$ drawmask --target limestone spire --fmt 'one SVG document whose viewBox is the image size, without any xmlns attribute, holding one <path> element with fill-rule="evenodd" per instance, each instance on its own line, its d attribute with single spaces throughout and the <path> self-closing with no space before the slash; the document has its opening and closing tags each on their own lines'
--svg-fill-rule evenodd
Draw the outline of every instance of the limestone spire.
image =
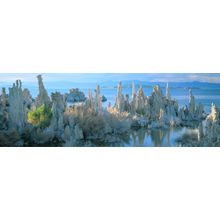
<svg viewBox="0 0 220 220">
<path fill-rule="evenodd" d="M 170 91 L 169 84 L 167 82 L 166 89 L 166 97 L 169 101 L 171 98 Z"/>
<path fill-rule="evenodd" d="M 40 75 L 37 76 L 38 81 L 39 93 L 36 99 L 36 106 L 38 107 L 42 105 L 43 104 L 47 105 L 51 103 L 50 99 L 46 90 L 43 83 L 42 76 Z"/>
<path fill-rule="evenodd" d="M 5 108 L 6 104 L 7 97 L 5 88 L 3 86 L 0 97 L 0 101 Z"/>
<path fill-rule="evenodd" d="M 65 104 L 63 95 L 62 95 L 58 92 L 54 92 L 56 93 L 52 93 L 52 102 L 53 100 L 52 109 L 52 113 L 53 117 L 52 118 L 50 127 L 51 127 L 54 132 L 55 132 L 58 137 L 64 132 L 64 118 Z"/>
<path fill-rule="evenodd" d="M 120 112 L 124 110 L 124 97 L 122 93 L 122 84 L 120 81 L 117 88 L 117 91 L 116 101 L 115 105 L 116 109 L 120 111 Z"/>
<path fill-rule="evenodd" d="M 193 90 L 189 89 L 189 111 L 191 115 L 194 115 L 195 109 L 195 99 L 192 93 L 192 91 Z"/>
<path fill-rule="evenodd" d="M 100 93 L 100 87 L 98 84 L 95 91 L 95 99 L 96 107 L 97 109 L 101 109 L 102 107 L 102 99 Z"/>
<path fill-rule="evenodd" d="M 22 88 L 22 84 L 20 80 L 16 80 L 16 83 L 13 83 L 13 87 L 11 88 L 9 88 L 9 125 L 12 129 L 14 127 L 18 129 L 19 133 L 23 129 L 27 122 L 27 113 L 24 104 L 24 98 Z"/>
<path fill-rule="evenodd" d="M 133 99 L 136 93 L 135 88 L 135 84 L 133 80 L 132 85 L 132 99 Z"/>
<path fill-rule="evenodd" d="M 219 110 L 215 104 L 213 103 L 212 102 L 211 108 L 211 112 L 209 116 L 208 117 L 213 121 L 217 121 L 219 118 Z"/>
</svg>

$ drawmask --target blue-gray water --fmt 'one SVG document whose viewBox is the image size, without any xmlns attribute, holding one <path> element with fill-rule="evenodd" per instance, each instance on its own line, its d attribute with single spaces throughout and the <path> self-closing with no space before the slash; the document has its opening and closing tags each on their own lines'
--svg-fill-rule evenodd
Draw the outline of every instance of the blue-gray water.
<svg viewBox="0 0 220 220">
<path fill-rule="evenodd" d="M 122 81 L 123 89 L 123 93 L 131 95 L 131 87 L 132 81 L 135 81 L 136 88 L 137 90 L 141 84 L 144 89 L 145 95 L 151 95 L 153 86 L 159 84 L 165 95 L 166 82 L 162 73 L 161 78 L 165 82 L 153 82 L 153 74 L 149 77 L 150 74 L 55 74 L 49 73 L 51 74 L 42 74 L 45 87 L 49 93 L 57 91 L 64 93 L 68 92 L 72 88 L 78 88 L 87 95 L 89 89 L 95 90 L 97 84 L 101 86 L 101 93 L 106 96 L 107 102 L 103 105 L 106 106 L 110 102 L 114 105 L 117 89 L 117 85 L 119 81 Z M 188 90 L 191 88 L 197 103 L 201 102 L 204 105 L 206 113 L 210 113 L 210 107 L 212 102 L 216 103 L 220 108 L 220 83 L 197 82 L 199 81 L 189 82 L 188 77 L 189 73 L 186 78 L 187 82 L 169 82 L 171 97 L 179 101 L 179 107 L 188 104 Z M 130 135 L 130 140 L 128 143 L 124 143 L 125 146 L 175 146 L 175 139 L 183 134 L 186 128 L 180 129 L 170 129 L 169 131 L 159 130 L 153 131 L 141 130 Z M 36 97 L 38 90 L 38 86 L 36 76 L 39 74 L 4 74 L 0 73 L 0 87 L 11 87 L 13 82 L 17 79 L 21 79 L 23 83 L 23 88 L 28 88 L 30 91 L 33 97 Z M 177 74 L 169 74 L 174 81 Z M 213 74 L 216 78 L 220 74 Z M 157 80 L 160 75 L 157 73 Z M 201 74 L 201 80 L 203 75 Z"/>
</svg>

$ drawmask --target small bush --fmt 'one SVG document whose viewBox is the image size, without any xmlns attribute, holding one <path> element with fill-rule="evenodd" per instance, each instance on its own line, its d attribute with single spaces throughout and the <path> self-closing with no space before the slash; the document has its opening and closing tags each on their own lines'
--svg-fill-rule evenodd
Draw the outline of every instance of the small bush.
<svg viewBox="0 0 220 220">
<path fill-rule="evenodd" d="M 12 131 L 8 133 L 1 131 L 0 132 L 0 147 L 6 146 L 10 147 L 8 146 L 14 146 L 16 142 L 20 140 L 20 136 L 16 130 L 15 129 L 13 130 Z"/>
<path fill-rule="evenodd" d="M 39 127 L 44 128 L 49 126 L 52 116 L 52 112 L 51 107 L 48 106 L 43 104 L 39 107 L 28 112 L 28 122 L 33 125 L 37 127 Z"/>
</svg>

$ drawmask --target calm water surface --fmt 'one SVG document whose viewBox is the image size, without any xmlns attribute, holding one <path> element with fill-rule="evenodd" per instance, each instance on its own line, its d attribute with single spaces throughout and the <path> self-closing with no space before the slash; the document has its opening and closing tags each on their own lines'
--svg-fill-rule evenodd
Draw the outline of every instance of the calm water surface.
<svg viewBox="0 0 220 220">
<path fill-rule="evenodd" d="M 174 147 L 178 145 L 175 141 L 175 140 L 180 137 L 186 132 L 196 132 L 197 134 L 197 129 L 193 129 L 184 127 L 183 128 L 179 128 L 161 129 L 151 129 L 151 130 L 144 128 L 135 131 L 131 131 L 130 136 L 130 141 L 127 143 L 123 143 L 123 146 L 145 147 Z"/>
</svg>

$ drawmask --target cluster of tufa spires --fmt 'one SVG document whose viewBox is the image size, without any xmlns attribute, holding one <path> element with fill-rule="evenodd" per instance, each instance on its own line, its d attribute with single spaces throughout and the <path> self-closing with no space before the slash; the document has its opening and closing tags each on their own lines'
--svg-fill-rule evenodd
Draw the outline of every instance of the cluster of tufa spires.
<svg viewBox="0 0 220 220">
<path fill-rule="evenodd" d="M 102 106 L 103 96 L 101 95 L 100 86 L 97 85 L 94 96 L 91 90 L 89 90 L 87 99 L 84 94 L 77 89 L 70 90 L 70 94 L 62 94 L 58 92 L 52 93 L 51 98 L 48 94 L 44 86 L 42 76 L 37 75 L 39 92 L 35 100 L 32 97 L 28 89 L 23 90 L 21 81 L 17 80 L 9 90 L 9 94 L 6 94 L 5 88 L 3 88 L 0 97 L 0 131 L 8 132 L 14 129 L 21 135 L 27 127 L 32 129 L 27 119 L 27 115 L 29 111 L 44 105 L 51 109 L 52 114 L 52 118 L 48 127 L 43 130 L 37 129 L 34 130 L 29 137 L 36 141 L 45 139 L 44 143 L 54 137 L 64 141 L 73 141 L 83 139 L 85 132 L 72 113 L 74 110 L 79 116 L 83 111 L 91 110 L 87 112 L 95 112 L 94 115 L 101 118 L 106 117 L 110 118 L 119 117 L 120 119 L 118 123 L 125 121 L 130 121 L 131 125 L 146 126 L 149 128 L 156 127 L 181 126 L 188 125 L 193 121 L 200 122 L 198 129 L 198 140 L 200 143 L 205 140 L 212 141 L 220 141 L 220 119 L 219 110 L 214 103 L 211 107 L 211 113 L 206 117 L 202 103 L 197 104 L 190 88 L 189 93 L 189 103 L 185 107 L 179 108 L 177 100 L 172 99 L 170 91 L 169 84 L 167 83 L 165 96 L 159 85 L 154 86 L 152 93 L 148 96 L 145 95 L 143 87 L 141 85 L 137 91 L 133 81 L 132 88 L 131 99 L 128 94 L 124 95 L 121 81 L 117 87 L 117 93 L 115 103 L 111 108 L 110 104 L 107 109 Z M 68 99 L 73 100 L 82 100 L 82 104 L 79 110 L 67 105 Z M 108 123 L 102 132 L 113 132 Z M 206 118 L 205 125 L 201 122 Z"/>
</svg>

